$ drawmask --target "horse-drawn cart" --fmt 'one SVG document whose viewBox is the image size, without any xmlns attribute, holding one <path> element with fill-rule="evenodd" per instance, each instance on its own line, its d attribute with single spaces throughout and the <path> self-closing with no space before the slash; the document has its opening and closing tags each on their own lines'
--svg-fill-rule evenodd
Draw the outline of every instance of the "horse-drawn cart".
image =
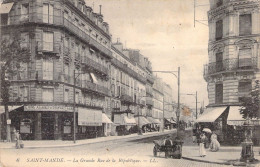
<svg viewBox="0 0 260 167">
<path fill-rule="evenodd" d="M 181 140 L 177 139 L 173 141 L 168 142 L 168 145 L 166 141 L 170 139 L 165 139 L 163 140 L 154 140 L 153 142 L 155 145 L 153 149 L 153 153 L 155 157 L 159 155 L 157 154 L 163 152 L 165 153 L 165 157 L 167 158 L 169 157 L 181 159 L 182 157 L 182 146 L 183 142 Z"/>
</svg>

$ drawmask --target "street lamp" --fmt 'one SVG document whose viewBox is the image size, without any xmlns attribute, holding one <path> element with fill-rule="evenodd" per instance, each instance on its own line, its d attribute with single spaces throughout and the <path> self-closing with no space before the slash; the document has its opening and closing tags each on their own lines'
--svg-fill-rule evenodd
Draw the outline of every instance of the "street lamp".
<svg viewBox="0 0 260 167">
<path fill-rule="evenodd" d="M 168 73 L 172 74 L 173 75 L 177 78 L 178 82 L 178 110 L 176 114 L 177 118 L 177 137 L 179 137 L 179 125 L 180 109 L 180 67 L 178 67 L 178 71 L 153 71 L 153 72 Z M 164 123 L 164 118 L 163 120 L 163 125 Z M 178 75 L 174 74 L 177 73 L 178 73 Z"/>
<path fill-rule="evenodd" d="M 196 120 L 197 118 L 198 113 L 197 110 L 197 102 L 198 104 L 197 99 L 197 92 L 196 90 L 196 94 L 183 94 L 186 95 L 190 95 L 195 97 L 196 101 Z"/>
</svg>

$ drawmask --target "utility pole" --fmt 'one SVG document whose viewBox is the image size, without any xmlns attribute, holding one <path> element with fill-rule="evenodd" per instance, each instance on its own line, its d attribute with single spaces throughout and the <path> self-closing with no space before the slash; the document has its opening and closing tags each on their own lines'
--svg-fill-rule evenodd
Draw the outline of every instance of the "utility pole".
<svg viewBox="0 0 260 167">
<path fill-rule="evenodd" d="M 76 142 L 76 115 L 75 108 L 76 108 L 75 105 L 76 107 L 75 100 L 75 88 L 76 84 L 75 86 L 76 81 L 75 70 L 74 71 L 73 80 L 74 78 L 73 87 L 73 140 L 75 144 Z"/>
<path fill-rule="evenodd" d="M 177 119 L 177 137 L 179 137 L 179 127 L 180 129 L 179 124 L 180 110 L 180 67 L 178 67 L 178 104 Z"/>
<path fill-rule="evenodd" d="M 198 115 L 197 108 L 197 90 L 196 92 L 196 120 Z"/>
</svg>

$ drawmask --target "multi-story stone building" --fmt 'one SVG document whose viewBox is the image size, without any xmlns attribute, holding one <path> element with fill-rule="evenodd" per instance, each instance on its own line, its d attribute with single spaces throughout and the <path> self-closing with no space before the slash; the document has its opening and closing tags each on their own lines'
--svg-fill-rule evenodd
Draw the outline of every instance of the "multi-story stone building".
<svg viewBox="0 0 260 167">
<path fill-rule="evenodd" d="M 108 24 L 103 21 L 103 17 L 101 13 L 94 13 L 91 7 L 85 5 L 84 0 L 24 0 L 20 1 L 14 0 L 6 0 L 0 7 L 8 10 L 1 11 L 1 38 L 12 38 L 14 32 L 19 33 L 22 40 L 22 46 L 30 48 L 31 56 L 31 61 L 26 64 L 21 64 L 21 68 L 17 69 L 17 74 L 8 80 L 11 80 L 10 93 L 10 105 L 19 105 L 22 107 L 11 113 L 12 126 L 19 130 L 23 139 L 71 139 L 73 132 L 73 96 L 75 95 L 76 111 L 76 130 L 77 138 L 87 138 L 101 136 L 106 129 L 102 118 L 106 117 L 105 113 L 109 102 L 109 90 L 110 86 L 109 77 L 109 65 L 112 57 L 111 46 L 111 37 Z M 75 94 L 73 92 L 73 88 L 75 88 Z"/>
<path fill-rule="evenodd" d="M 260 12 L 259 14 L 260 2 L 257 0 L 210 0 L 210 9 L 208 12 L 209 34 L 208 53 L 209 63 L 205 65 L 204 72 L 204 77 L 208 85 L 208 92 L 209 104 L 203 115 L 198 118 L 197 122 L 214 122 L 216 131 L 220 130 L 224 133 L 219 136 L 223 136 L 227 130 L 232 125 L 241 125 L 244 121 L 239 112 L 241 97 L 248 96 L 254 86 L 255 80 L 260 80 L 259 69 L 260 65 L 259 59 L 260 47 L 259 43 L 260 39 Z"/>
<path fill-rule="evenodd" d="M 173 113 L 173 111 L 175 107 L 173 103 L 172 89 L 170 85 L 165 83 L 163 83 L 163 87 L 164 99 L 164 118 L 169 119 L 173 118 L 174 116 L 175 118 L 175 113 Z"/>
</svg>

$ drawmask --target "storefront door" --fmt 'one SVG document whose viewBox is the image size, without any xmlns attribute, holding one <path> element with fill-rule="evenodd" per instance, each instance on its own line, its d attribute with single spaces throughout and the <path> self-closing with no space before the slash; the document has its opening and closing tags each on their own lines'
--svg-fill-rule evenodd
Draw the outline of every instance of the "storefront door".
<svg viewBox="0 0 260 167">
<path fill-rule="evenodd" d="M 41 120 L 42 124 L 41 126 L 42 128 L 42 140 L 54 140 L 54 122 L 55 120 L 53 114 L 42 114 L 42 122 Z"/>
</svg>

